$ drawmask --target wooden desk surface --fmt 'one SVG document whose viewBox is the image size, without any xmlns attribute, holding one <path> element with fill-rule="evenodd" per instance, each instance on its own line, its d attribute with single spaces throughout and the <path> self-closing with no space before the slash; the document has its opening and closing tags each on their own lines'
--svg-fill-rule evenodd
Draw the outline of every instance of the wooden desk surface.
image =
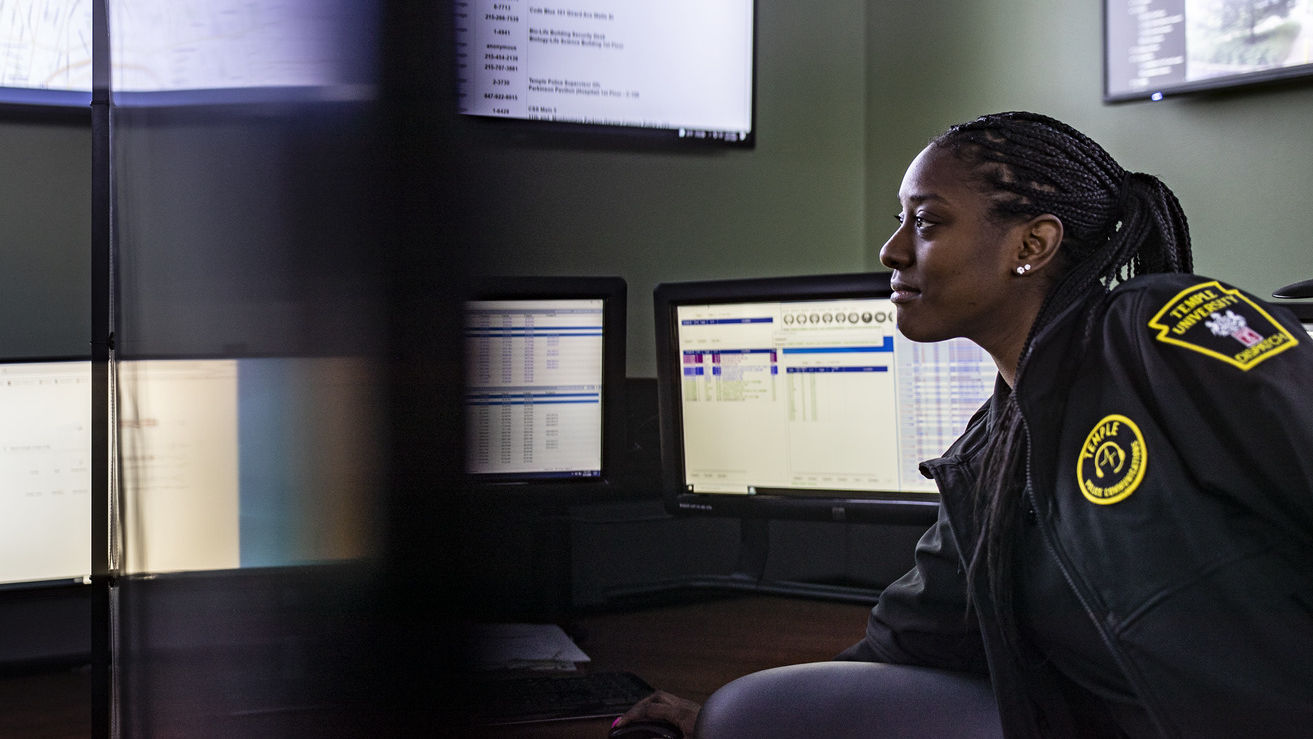
<svg viewBox="0 0 1313 739">
<path fill-rule="evenodd" d="M 576 622 L 576 641 L 593 660 L 591 670 L 626 670 L 637 674 L 655 687 L 701 703 L 723 684 L 753 671 L 789 664 L 828 660 L 863 637 L 869 606 L 844 603 L 766 596 L 747 596 L 588 617 Z"/>
<path fill-rule="evenodd" d="M 723 684 L 748 673 L 784 665 L 828 660 L 863 637 L 869 606 L 770 596 L 739 596 L 623 612 L 582 617 L 569 626 L 581 648 L 592 658 L 588 670 L 633 672 L 657 688 L 701 703 Z M 484 735 L 490 739 L 598 739 L 606 736 L 610 720 L 592 720 L 548 723 L 491 729 Z"/>
<path fill-rule="evenodd" d="M 581 648 L 593 658 L 587 669 L 601 671 L 630 671 L 655 687 L 700 702 L 725 683 L 745 674 L 773 666 L 827 660 L 863 636 L 868 607 L 854 604 L 767 596 L 739 596 L 582 617 L 567 625 Z M 86 737 L 90 732 L 90 674 L 86 670 L 0 680 L 0 736 Z M 546 723 L 489 729 L 482 735 L 492 739 L 598 739 L 605 736 L 611 720 L 599 720 Z"/>
</svg>

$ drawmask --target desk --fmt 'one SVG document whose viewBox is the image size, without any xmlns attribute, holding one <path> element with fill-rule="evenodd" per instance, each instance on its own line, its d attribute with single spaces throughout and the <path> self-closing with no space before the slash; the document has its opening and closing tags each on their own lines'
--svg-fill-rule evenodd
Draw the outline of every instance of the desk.
<svg viewBox="0 0 1313 739">
<path fill-rule="evenodd" d="M 657 688 L 701 702 L 723 684 L 748 673 L 776 666 L 829 659 L 862 637 L 869 607 L 853 604 L 767 596 L 736 596 L 582 617 L 567 625 L 581 648 L 593 659 L 587 669 L 632 671 Z M 90 673 L 85 670 L 0 679 L 0 736 L 86 737 L 90 731 Z M 597 739 L 606 735 L 610 719 L 489 728 L 481 735 L 489 739 Z"/>
<path fill-rule="evenodd" d="M 41 737 L 51 739 L 83 739 L 91 735 L 91 673 L 89 668 L 64 670 L 0 678 L 0 737 Z"/>
<path fill-rule="evenodd" d="M 869 607 L 856 604 L 767 596 L 736 596 L 631 611 L 593 615 L 576 619 L 569 627 L 581 648 L 593 659 L 587 669 L 602 671 L 622 670 L 635 673 L 656 688 L 703 703 L 718 687 L 740 676 L 771 667 L 830 659 L 863 636 Z M 592 720 L 503 727 L 487 730 L 486 739 L 597 739 L 606 735 L 610 720 Z"/>
</svg>

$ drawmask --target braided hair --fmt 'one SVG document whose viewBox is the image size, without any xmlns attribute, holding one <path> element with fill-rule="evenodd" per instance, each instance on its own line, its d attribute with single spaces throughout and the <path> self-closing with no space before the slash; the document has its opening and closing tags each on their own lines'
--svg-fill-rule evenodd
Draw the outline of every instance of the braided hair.
<svg viewBox="0 0 1313 739">
<path fill-rule="evenodd" d="M 966 167 L 972 186 L 989 201 L 989 217 L 999 223 L 1012 223 L 1045 214 L 1056 216 L 1064 227 L 1056 265 L 1062 274 L 1050 287 L 1024 345 L 1017 375 L 1020 384 L 1034 337 L 1066 307 L 1089 298 L 1139 274 L 1193 270 L 1187 221 L 1175 194 L 1155 176 L 1125 171 L 1099 144 L 1062 122 L 1034 113 L 1012 112 L 989 115 L 953 127 L 932 141 L 930 146 L 950 153 Z M 1014 392 L 1007 399 L 986 450 L 975 498 L 976 545 L 969 557 L 969 581 L 987 577 L 993 612 L 1014 657 L 1022 658 L 1013 606 L 1013 562 L 1023 514 L 1027 433 Z M 1095 315 L 1087 313 L 1086 340 Z"/>
</svg>

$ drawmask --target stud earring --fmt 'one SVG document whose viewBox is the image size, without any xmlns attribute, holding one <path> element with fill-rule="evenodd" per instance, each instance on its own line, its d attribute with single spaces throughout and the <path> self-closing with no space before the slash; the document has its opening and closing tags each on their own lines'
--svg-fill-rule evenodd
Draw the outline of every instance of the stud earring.
<svg viewBox="0 0 1313 739">
<path fill-rule="evenodd" d="M 1023 266 L 1018 266 L 1016 269 L 1016 273 L 1019 275 L 1023 275 L 1027 272 L 1032 268 L 1030 264 L 1026 264 Z"/>
</svg>

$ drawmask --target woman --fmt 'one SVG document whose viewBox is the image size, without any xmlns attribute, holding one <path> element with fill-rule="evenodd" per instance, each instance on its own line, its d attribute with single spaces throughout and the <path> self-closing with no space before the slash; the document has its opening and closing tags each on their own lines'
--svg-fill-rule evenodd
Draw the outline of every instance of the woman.
<svg viewBox="0 0 1313 739">
<path fill-rule="evenodd" d="M 1313 376 L 1313 347 L 1296 320 L 1219 281 L 1192 275 L 1188 227 L 1175 195 L 1155 177 L 1125 171 L 1099 145 L 1057 120 L 1029 113 L 1003 113 L 955 126 L 927 146 L 910 165 L 900 188 L 899 226 L 879 253 L 892 275 L 900 331 L 916 341 L 968 337 L 991 354 L 1000 370 L 995 393 L 945 455 L 922 466 L 943 493 L 939 522 L 919 542 L 914 570 L 885 590 L 870 617 L 866 638 L 839 657 L 988 673 L 1008 736 L 1279 736 L 1303 734 L 1313 722 L 1313 395 L 1299 388 Z M 663 694 L 625 716 L 664 715 L 692 728 L 687 703 Z"/>
</svg>

